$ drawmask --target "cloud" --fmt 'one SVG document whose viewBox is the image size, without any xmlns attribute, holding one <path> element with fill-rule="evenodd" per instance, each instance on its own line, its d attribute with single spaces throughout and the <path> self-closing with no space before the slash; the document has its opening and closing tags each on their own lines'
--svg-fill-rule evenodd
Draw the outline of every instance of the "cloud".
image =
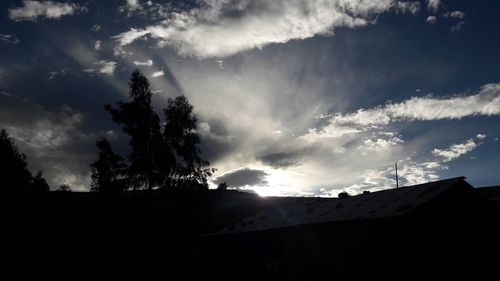
<svg viewBox="0 0 500 281">
<path fill-rule="evenodd" d="M 140 5 L 138 0 L 126 0 L 126 4 L 124 6 L 120 6 L 118 9 L 119 12 L 123 13 L 125 12 L 130 16 L 135 13 L 144 13 L 144 8 Z"/>
<path fill-rule="evenodd" d="M 401 13 L 410 13 L 415 15 L 416 14 L 420 11 L 421 6 L 420 2 L 416 1 L 410 2 L 403 2 L 399 1 L 394 4 L 394 9 L 395 7 L 396 12 Z"/>
<path fill-rule="evenodd" d="M 126 13 L 128 17 L 137 16 L 141 16 L 146 18 L 155 20 L 156 19 L 164 19 L 168 17 L 168 11 L 172 3 L 165 3 L 161 4 L 150 1 L 141 4 L 138 0 L 126 0 L 126 4 L 118 8 L 119 13 Z"/>
<path fill-rule="evenodd" d="M 134 61 L 133 63 L 138 66 L 151 66 L 153 65 L 153 61 L 150 59 L 147 60 L 143 62 L 141 61 Z"/>
<path fill-rule="evenodd" d="M 456 10 L 454 11 L 445 13 L 443 16 L 447 18 L 448 17 L 460 19 L 463 19 L 465 17 L 465 13 L 464 13 L 460 11 Z"/>
<path fill-rule="evenodd" d="M 103 46 L 102 41 L 98 40 L 96 42 L 95 40 L 94 46 L 94 50 L 99 51 L 103 49 Z"/>
<path fill-rule="evenodd" d="M 441 5 L 441 4 L 440 0 L 427 0 L 427 4 L 428 10 L 433 12 L 436 13 L 439 9 Z"/>
<path fill-rule="evenodd" d="M 307 149 L 302 150 L 290 151 L 266 154 L 256 158 L 264 164 L 270 166 L 274 168 L 285 168 L 300 165 L 300 162 L 303 158 L 305 153 L 307 153 Z"/>
<path fill-rule="evenodd" d="M 414 121 L 425 121 L 449 119 L 460 119 L 465 117 L 482 115 L 485 116 L 500 115 L 500 83 L 496 84 L 493 83 L 482 86 L 478 94 L 472 95 L 458 95 L 446 98 L 436 98 L 431 96 L 419 97 L 413 97 L 400 103 L 389 103 L 385 105 L 369 109 L 360 109 L 356 112 L 345 114 L 336 114 L 330 117 L 327 125 L 319 130 L 315 128 L 309 130 L 308 134 L 302 137 L 313 141 L 322 138 L 340 137 L 346 134 L 355 134 L 371 128 L 379 128 L 384 127 L 393 122 Z"/>
<path fill-rule="evenodd" d="M 141 38 L 149 33 L 148 31 L 144 30 L 137 29 L 131 28 L 129 31 L 121 33 L 115 36 L 110 37 L 115 40 L 119 43 L 114 49 L 114 55 L 117 56 L 126 54 L 126 53 L 123 48 L 123 46 L 130 44 L 136 40 Z"/>
<path fill-rule="evenodd" d="M 461 21 L 459 22 L 455 25 L 451 27 L 451 31 L 454 32 L 461 30 L 465 24 L 465 21 Z"/>
<path fill-rule="evenodd" d="M 151 76 L 151 77 L 155 78 L 156 77 L 160 77 L 165 75 L 164 71 L 162 70 L 154 72 L 153 72 Z"/>
<path fill-rule="evenodd" d="M 454 144 L 449 147 L 450 148 L 444 149 L 434 149 L 431 153 L 435 156 L 441 157 L 443 158 L 443 162 L 448 162 L 454 160 L 463 155 L 473 150 L 478 146 L 474 140 L 475 139 L 470 139 L 466 141 L 466 142 L 458 144 Z"/>
<path fill-rule="evenodd" d="M 405 142 L 398 136 L 394 135 L 391 135 L 387 138 L 377 138 L 373 139 L 369 138 L 365 138 L 362 145 L 357 148 L 360 149 L 364 151 L 363 153 L 367 154 L 369 152 L 379 152 L 387 150 L 394 146 Z"/>
<path fill-rule="evenodd" d="M 91 31 L 95 32 L 99 32 L 99 31 L 103 30 L 102 26 L 98 24 L 94 24 L 91 28 Z"/>
<path fill-rule="evenodd" d="M 230 2 L 226 0 L 203 0 L 198 7 L 188 11 L 172 12 L 168 19 L 157 24 L 138 29 L 134 28 L 113 37 L 117 40 L 119 45 L 117 49 L 122 48 L 140 38 L 148 35 L 158 41 L 158 46 L 170 46 L 176 49 L 181 56 L 191 56 L 199 58 L 224 57 L 248 50 L 262 47 L 275 43 L 285 43 L 291 40 L 300 40 L 309 38 L 319 35 L 332 35 L 336 27 L 344 27 L 355 28 L 375 23 L 377 15 L 395 8 L 397 11 L 416 12 L 418 4 L 413 2 L 406 2 L 386 0 L 372 1 L 355 0 L 345 1 L 326 1 L 314 0 L 310 1 L 290 0 L 283 0 L 269 1 L 265 0 Z"/>
<path fill-rule="evenodd" d="M 84 69 L 84 72 L 93 73 L 99 73 L 109 75 L 113 75 L 116 69 L 117 63 L 113 61 L 110 61 L 102 60 L 94 63 L 95 67 L 96 68 L 90 68 Z"/>
<path fill-rule="evenodd" d="M 229 187 L 238 188 L 243 188 L 253 186 L 258 186 L 267 185 L 267 181 L 266 178 L 269 174 L 262 170 L 258 170 L 247 168 L 232 171 L 224 174 L 218 177 L 214 181 L 214 183 L 218 184 L 223 182 L 227 183 Z"/>
<path fill-rule="evenodd" d="M 15 21 L 35 21 L 39 18 L 58 19 L 64 16 L 71 15 L 87 9 L 71 2 L 67 3 L 62 3 L 50 1 L 40 1 L 22 0 L 23 5 L 22 7 L 14 8 L 9 9 L 9 18 Z"/>
<path fill-rule="evenodd" d="M 482 140 L 486 138 L 486 136 L 487 135 L 483 134 L 480 133 L 476 135 L 476 138 Z"/>
<path fill-rule="evenodd" d="M 426 20 L 427 23 L 431 24 L 435 24 L 437 21 L 437 17 L 435 16 L 428 16 Z"/>
<path fill-rule="evenodd" d="M 13 95 L 2 95 L 0 97 L 0 128 L 6 129 L 9 134 L 14 138 L 20 150 L 27 155 L 27 161 L 31 171 L 43 170 L 44 174 L 52 188 L 55 189 L 67 179 L 72 178 L 72 187 L 76 190 L 88 190 L 88 164 L 94 156 L 88 153 L 89 145 L 91 150 L 95 136 L 82 132 L 81 128 L 84 122 L 85 116 L 80 112 L 67 105 L 63 104 L 54 110 L 50 110 L 31 100 Z"/>
<path fill-rule="evenodd" d="M 432 149 L 431 154 L 435 159 L 424 161 L 418 161 L 411 158 L 402 159 L 398 161 L 398 166 L 399 186 L 405 185 L 408 186 L 438 180 L 440 177 L 438 172 L 449 169 L 446 163 L 455 160 L 477 148 L 483 142 L 478 142 L 473 139 L 470 139 L 458 144 L 453 144 L 445 149 Z M 369 190 L 373 191 L 395 187 L 395 166 L 384 167 L 386 168 L 372 169 L 366 169 L 360 176 L 361 182 L 342 188 L 352 194 L 356 194 L 360 193 L 364 190 Z M 322 195 L 331 196 L 336 196 L 331 192 L 324 190 Z M 475 137 L 479 140 L 482 140 L 487 136 L 479 134 Z"/>
<path fill-rule="evenodd" d="M 0 34 L 0 42 L 4 42 L 12 44 L 16 44 L 20 43 L 20 41 L 16 36 L 7 34 Z"/>
</svg>

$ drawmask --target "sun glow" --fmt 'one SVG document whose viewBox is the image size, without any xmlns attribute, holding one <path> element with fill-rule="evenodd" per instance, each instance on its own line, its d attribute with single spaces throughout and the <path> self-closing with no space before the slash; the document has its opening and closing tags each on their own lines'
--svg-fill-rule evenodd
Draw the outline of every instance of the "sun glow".
<svg viewBox="0 0 500 281">
<path fill-rule="evenodd" d="M 249 188 L 253 190 L 261 197 L 274 196 L 289 196 L 293 193 L 295 186 L 297 182 L 297 174 L 290 170 L 272 169 L 261 167 L 256 168 L 259 169 L 264 170 L 267 174 L 266 180 L 268 185 L 257 186 L 253 186 Z"/>
</svg>

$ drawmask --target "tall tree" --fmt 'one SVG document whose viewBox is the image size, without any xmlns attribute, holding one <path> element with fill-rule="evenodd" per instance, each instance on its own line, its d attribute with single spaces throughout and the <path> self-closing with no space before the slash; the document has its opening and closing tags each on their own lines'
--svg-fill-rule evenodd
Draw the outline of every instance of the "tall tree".
<svg viewBox="0 0 500 281">
<path fill-rule="evenodd" d="M 47 182 L 43 177 L 42 175 L 42 171 L 38 171 L 34 178 L 33 176 L 32 182 L 30 187 L 30 191 L 39 193 L 44 192 L 48 192 L 50 188 Z"/>
<path fill-rule="evenodd" d="M 147 78 L 137 70 L 132 73 L 129 83 L 130 92 L 128 102 L 118 102 L 117 109 L 105 104 L 105 109 L 112 114 L 113 120 L 121 126 L 124 132 L 130 136 L 132 151 L 129 156 L 130 164 L 127 170 L 128 180 L 134 189 L 143 188 L 151 189 L 155 187 L 208 187 L 207 181 L 215 169 L 208 169 L 209 162 L 200 157 L 201 150 L 197 147 L 201 139 L 196 132 L 197 118 L 193 111 L 193 107 L 183 95 L 172 99 L 168 99 L 167 106 L 164 110 L 165 120 L 163 129 L 161 132 L 160 119 L 153 109 L 151 102 L 152 96 Z"/>
<path fill-rule="evenodd" d="M 197 145 L 200 143 L 200 138 L 196 131 L 198 118 L 193 112 L 193 107 L 185 96 L 179 96 L 174 99 L 169 98 L 167 101 L 167 107 L 163 110 L 165 115 L 165 124 L 163 132 L 163 136 L 164 140 L 174 153 L 175 157 L 174 181 L 173 184 L 177 186 L 188 186 L 199 185 L 207 187 L 207 178 L 213 173 L 214 169 L 204 169 L 210 165 L 208 161 L 201 158 L 201 152 Z"/>
<path fill-rule="evenodd" d="M 27 189 L 30 187 L 32 180 L 32 176 L 30 172 L 27 168 L 26 156 L 18 150 L 14 143 L 5 130 L 1 130 L 0 135 L 0 179 L 1 185 L 7 188 L 15 190 Z"/>
<path fill-rule="evenodd" d="M 122 157 L 114 153 L 109 142 L 103 137 L 95 142 L 99 151 L 98 154 L 98 160 L 91 164 L 91 177 L 92 181 L 91 186 L 91 191 L 110 193 L 115 193 L 127 188 L 123 181 L 122 175 L 126 166 Z"/>
<path fill-rule="evenodd" d="M 147 78 L 136 69 L 132 74 L 129 81 L 129 101 L 124 103 L 119 101 L 117 108 L 113 108 L 109 104 L 105 105 L 105 109 L 111 113 L 114 121 L 122 126 L 123 131 L 130 136 L 130 143 L 132 150 L 129 156 L 130 164 L 128 171 L 129 180 L 134 189 L 144 187 L 151 190 L 154 186 L 158 186 L 163 182 L 164 175 L 159 164 L 158 157 L 164 157 L 162 149 L 162 137 L 160 131 L 160 121 L 158 116 L 153 110 L 151 103 L 152 96 Z"/>
</svg>

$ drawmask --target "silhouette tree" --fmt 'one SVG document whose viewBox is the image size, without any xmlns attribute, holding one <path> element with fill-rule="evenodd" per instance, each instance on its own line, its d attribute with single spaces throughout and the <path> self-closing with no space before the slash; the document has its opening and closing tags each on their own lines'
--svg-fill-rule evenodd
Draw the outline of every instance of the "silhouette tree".
<svg viewBox="0 0 500 281">
<path fill-rule="evenodd" d="M 338 198 L 345 198 L 350 197 L 350 194 L 344 191 L 342 193 L 341 191 L 338 195 Z"/>
<path fill-rule="evenodd" d="M 42 171 L 39 171 L 32 180 L 32 182 L 30 188 L 31 191 L 39 193 L 44 192 L 48 192 L 50 188 L 47 182 L 43 177 L 42 175 Z"/>
<path fill-rule="evenodd" d="M 228 186 L 226 182 L 224 182 L 220 183 L 217 187 L 217 191 L 226 191 L 228 188 Z"/>
<path fill-rule="evenodd" d="M 58 190 L 56 191 L 63 192 L 70 192 L 72 191 L 71 187 L 67 184 L 63 184 L 61 185 L 60 185 Z"/>
<path fill-rule="evenodd" d="M 129 81 L 129 102 L 118 102 L 118 108 L 113 108 L 108 103 L 105 107 L 106 111 L 110 112 L 114 121 L 122 126 L 123 131 L 130 136 L 130 143 L 132 150 L 129 156 L 130 164 L 127 172 L 130 183 L 134 189 L 145 187 L 150 189 L 161 184 L 164 167 L 160 167 L 158 157 L 169 157 L 162 154 L 169 152 L 164 150 L 164 146 L 161 145 L 162 141 L 162 137 L 160 131 L 160 119 L 153 110 L 151 103 L 152 96 L 147 78 L 136 69 L 132 74 Z"/>
<path fill-rule="evenodd" d="M 22 153 L 20 153 L 13 140 L 9 136 L 5 130 L 0 131 L 0 180 L 4 186 L 10 189 L 20 190 L 22 189 L 26 190 L 30 187 L 32 180 L 32 176 L 30 172 L 27 168 L 26 156 Z"/>
<path fill-rule="evenodd" d="M 116 193 L 126 188 L 122 178 L 123 173 L 126 166 L 122 157 L 114 153 L 109 142 L 103 137 L 95 142 L 99 151 L 98 154 L 98 160 L 91 164 L 91 177 L 92 181 L 91 186 L 91 191 L 111 193 Z"/>
<path fill-rule="evenodd" d="M 132 74 L 129 81 L 129 102 L 117 102 L 117 109 L 107 104 L 104 108 L 112 115 L 113 121 L 121 125 L 124 132 L 130 136 L 131 153 L 128 157 L 130 165 L 127 169 L 128 182 L 134 189 L 143 188 L 151 189 L 155 187 L 169 188 L 173 187 L 178 188 L 208 188 L 207 180 L 215 170 L 206 168 L 210 163 L 199 156 L 201 152 L 197 146 L 200 142 L 200 137 L 196 132 L 197 118 L 193 111 L 193 107 L 188 101 L 186 97 L 182 96 L 167 100 L 167 107 L 163 109 L 165 116 L 165 126 L 161 128 L 160 119 L 154 111 L 151 103 L 152 95 L 147 78 L 136 69 Z"/>
<path fill-rule="evenodd" d="M 193 106 L 190 104 L 185 96 L 179 96 L 174 99 L 169 98 L 167 101 L 167 107 L 163 110 L 165 115 L 165 124 L 163 132 L 163 137 L 171 151 L 173 151 L 175 159 L 175 168 L 173 172 L 173 181 L 169 184 L 175 187 L 182 187 L 186 185 L 203 187 L 208 188 L 207 179 L 216 169 L 203 169 L 210 163 L 200 157 L 201 151 L 197 146 L 200 142 L 200 136 L 196 133 L 197 121 L 197 117 L 193 112 Z"/>
</svg>

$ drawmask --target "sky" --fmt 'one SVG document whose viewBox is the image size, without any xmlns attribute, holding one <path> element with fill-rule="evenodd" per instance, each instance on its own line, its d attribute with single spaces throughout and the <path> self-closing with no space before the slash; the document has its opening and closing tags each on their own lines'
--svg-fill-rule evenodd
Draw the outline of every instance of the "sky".
<svg viewBox="0 0 500 281">
<path fill-rule="evenodd" d="M 217 170 L 210 182 L 211 188 L 224 181 L 232 188 L 254 191 L 261 195 L 298 196 L 335 196 L 344 190 L 352 194 L 396 187 L 394 163 L 398 163 L 400 185 L 410 185 L 463 175 L 476 187 L 500 184 L 500 16 L 500 2 L 484 0 L 435 0 L 413 1 L 374 0 L 212 0 L 168 1 L 120 0 L 49 1 L 13 0 L 0 2 L 0 128 L 6 129 L 26 155 L 31 171 L 42 170 L 52 189 L 68 183 L 74 191 L 89 191 L 90 174 L 89 165 L 97 156 L 95 141 L 100 136 L 107 136 L 116 151 L 125 156 L 130 152 L 127 138 L 104 110 L 102 105 L 128 99 L 128 77 L 137 67 L 149 78 L 154 95 L 152 103 L 159 114 L 169 97 L 185 95 L 194 106 L 199 119 L 198 130 L 202 140 L 202 154 Z"/>
</svg>

